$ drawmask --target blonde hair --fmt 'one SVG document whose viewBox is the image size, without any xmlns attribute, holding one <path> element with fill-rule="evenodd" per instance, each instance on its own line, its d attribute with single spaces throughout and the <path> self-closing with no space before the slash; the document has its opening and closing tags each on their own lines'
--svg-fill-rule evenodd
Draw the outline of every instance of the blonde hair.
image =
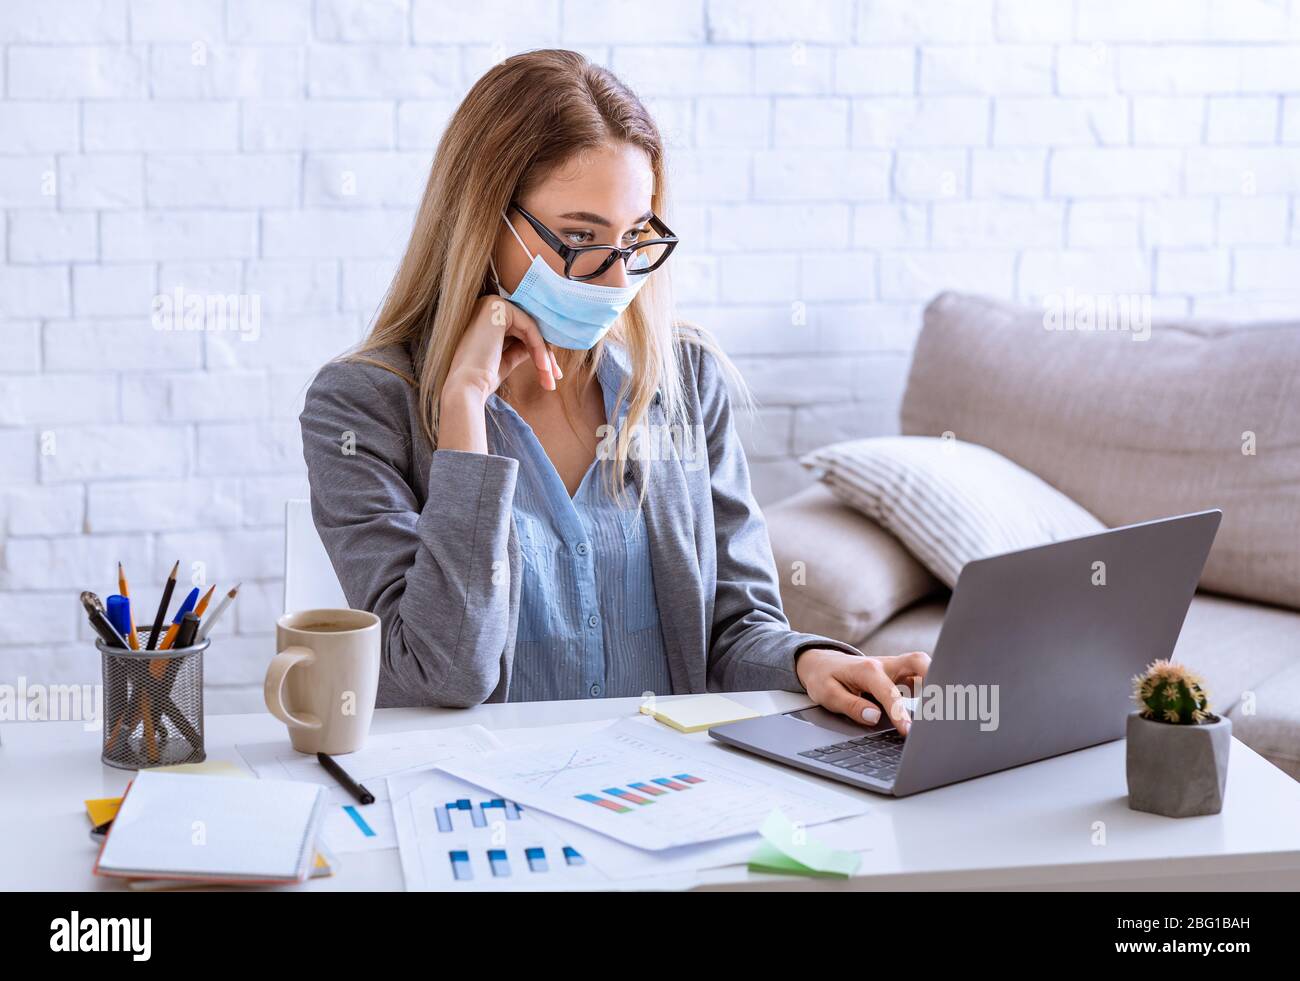
<svg viewBox="0 0 1300 981">
<path fill-rule="evenodd" d="M 368 337 L 347 358 L 364 360 L 393 370 L 372 355 L 391 345 L 408 345 L 412 353 L 420 419 L 430 441 L 436 448 L 439 423 L 439 396 L 479 296 L 490 288 L 489 261 L 501 228 L 501 211 L 576 155 L 618 140 L 641 148 L 647 156 L 655 180 L 651 206 L 657 215 L 667 213 L 667 188 L 663 141 L 656 125 L 638 98 L 612 73 L 570 50 L 546 49 L 513 56 L 494 66 L 475 83 L 452 117 L 439 144 L 407 248 Z M 674 319 L 667 265 L 653 273 L 609 333 L 628 350 L 631 370 L 618 399 L 629 407 L 614 448 L 613 486 L 622 490 L 631 435 L 644 421 L 657 391 L 668 423 L 685 427 L 685 400 L 676 341 L 683 336 L 709 349 L 730 367 L 710 338 L 696 327 L 684 332 Z M 579 362 L 588 381 L 603 350 L 603 340 L 589 357 L 560 353 L 563 359 Z"/>
</svg>

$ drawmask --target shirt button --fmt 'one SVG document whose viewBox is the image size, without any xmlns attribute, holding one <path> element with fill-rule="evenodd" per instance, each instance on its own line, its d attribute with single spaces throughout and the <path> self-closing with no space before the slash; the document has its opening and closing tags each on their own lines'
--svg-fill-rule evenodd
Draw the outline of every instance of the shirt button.
<svg viewBox="0 0 1300 981">
<path fill-rule="evenodd" d="M 600 686 L 597 684 L 592 684 L 590 688 L 590 693 L 592 697 L 598 697 L 601 692 Z"/>
<path fill-rule="evenodd" d="M 588 617 L 588 626 L 595 628 L 599 623 L 599 616 L 593 614 Z"/>
<path fill-rule="evenodd" d="M 589 549 L 587 543 L 583 542 L 579 542 L 575 547 L 577 554 L 584 556 L 588 553 Z"/>
</svg>

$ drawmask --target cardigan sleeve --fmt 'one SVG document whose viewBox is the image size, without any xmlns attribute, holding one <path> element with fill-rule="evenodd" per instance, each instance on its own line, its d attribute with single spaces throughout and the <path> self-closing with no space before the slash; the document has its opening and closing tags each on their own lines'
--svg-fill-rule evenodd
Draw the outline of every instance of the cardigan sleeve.
<svg viewBox="0 0 1300 981">
<path fill-rule="evenodd" d="M 310 387 L 300 419 L 314 521 L 350 606 L 375 612 L 382 620 L 381 690 L 397 693 L 402 704 L 465 708 L 486 701 L 498 685 L 508 630 L 509 601 L 508 544 L 517 461 L 505 457 L 449 450 L 435 450 L 430 463 L 427 497 L 422 506 L 407 476 L 411 465 L 411 443 L 404 380 L 382 368 L 361 362 L 335 362 L 324 367 Z"/>
<path fill-rule="evenodd" d="M 725 691 L 779 689 L 804 692 L 793 665 L 799 652 L 812 646 L 862 655 L 855 647 L 834 640 L 792 630 L 782 610 L 779 586 L 765 520 L 752 494 L 747 460 L 734 426 L 729 393 L 715 357 L 703 348 L 696 347 L 694 358 L 702 424 L 707 445 L 717 559 L 717 571 L 708 663 L 709 685 Z"/>
</svg>

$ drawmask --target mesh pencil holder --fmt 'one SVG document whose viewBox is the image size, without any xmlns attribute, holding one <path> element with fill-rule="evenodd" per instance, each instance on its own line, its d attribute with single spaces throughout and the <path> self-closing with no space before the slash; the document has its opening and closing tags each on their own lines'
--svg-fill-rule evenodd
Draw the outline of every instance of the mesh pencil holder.
<svg viewBox="0 0 1300 981">
<path fill-rule="evenodd" d="M 149 629 L 138 629 L 140 651 L 107 646 L 102 640 L 95 641 L 102 658 L 104 701 L 102 762 L 113 767 L 135 770 L 159 766 L 201 762 L 206 758 L 203 733 L 203 654 L 211 642 L 207 638 L 185 649 L 145 651 L 150 634 Z"/>
</svg>

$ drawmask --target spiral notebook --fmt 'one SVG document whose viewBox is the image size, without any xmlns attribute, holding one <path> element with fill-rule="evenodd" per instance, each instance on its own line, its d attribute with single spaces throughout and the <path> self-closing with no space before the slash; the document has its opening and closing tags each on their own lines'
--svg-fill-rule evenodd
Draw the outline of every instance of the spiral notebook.
<svg viewBox="0 0 1300 981">
<path fill-rule="evenodd" d="M 222 777 L 146 772 L 140 772 L 130 785 L 97 860 L 95 874 L 118 877 L 268 884 L 304 881 L 309 873 L 329 793 L 320 785 L 278 780 L 232 780 Z"/>
</svg>

